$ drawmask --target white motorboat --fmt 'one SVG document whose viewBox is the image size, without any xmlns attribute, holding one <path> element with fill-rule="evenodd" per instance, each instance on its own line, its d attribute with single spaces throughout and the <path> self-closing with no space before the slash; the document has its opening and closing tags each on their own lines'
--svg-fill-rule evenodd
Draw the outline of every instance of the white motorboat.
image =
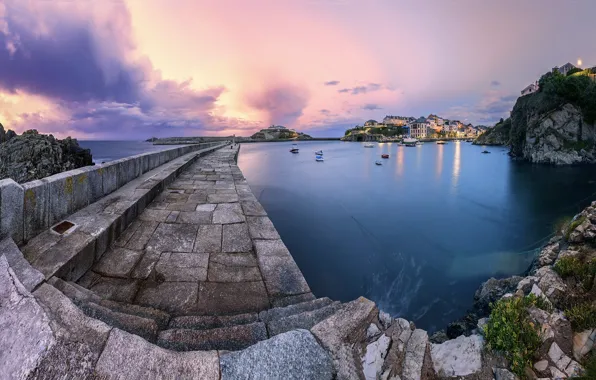
<svg viewBox="0 0 596 380">
<path fill-rule="evenodd" d="M 299 149 L 297 145 L 298 144 L 292 144 L 292 148 L 290 150 L 291 153 L 299 153 Z"/>
<path fill-rule="evenodd" d="M 368 143 L 363 146 L 366 148 L 373 148 L 374 146 L 374 144 L 370 143 Z"/>
<path fill-rule="evenodd" d="M 317 152 L 316 150 L 315 155 L 319 156 L 323 156 L 323 151 L 321 150 L 318 151 Z"/>
<path fill-rule="evenodd" d="M 323 162 L 324 160 L 323 156 L 321 155 L 317 155 L 316 157 L 316 161 L 319 162 Z"/>
<path fill-rule="evenodd" d="M 376 162 L 375 160 L 375 164 L 380 166 L 381 165 L 383 164 L 382 161 L 377 160 Z"/>
</svg>

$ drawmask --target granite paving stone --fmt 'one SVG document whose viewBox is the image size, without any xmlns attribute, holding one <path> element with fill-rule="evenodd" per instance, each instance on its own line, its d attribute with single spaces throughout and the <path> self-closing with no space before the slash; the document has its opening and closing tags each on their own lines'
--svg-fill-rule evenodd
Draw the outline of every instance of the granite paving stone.
<svg viewBox="0 0 596 380">
<path fill-rule="evenodd" d="M 245 222 L 245 218 L 242 211 L 241 205 L 238 203 L 221 203 L 223 204 L 218 204 L 213 213 L 213 223 L 218 224 L 223 224 L 240 223 Z"/>
<path fill-rule="evenodd" d="M 250 238 L 248 228 L 246 223 L 241 223 L 237 224 L 229 224 L 223 225 L 222 242 L 222 252 L 246 252 L 251 250 L 252 246 L 252 242 Z"/>
<path fill-rule="evenodd" d="M 180 215 L 180 211 L 172 211 L 168 217 L 167 216 L 166 222 L 169 223 L 175 223 L 178 218 L 179 213 Z"/>
<path fill-rule="evenodd" d="M 237 194 L 209 194 L 207 198 L 208 203 L 231 203 L 238 202 L 239 198 Z"/>
<path fill-rule="evenodd" d="M 145 284 L 143 288 L 139 291 L 134 303 L 139 305 L 152 307 L 163 310 L 176 315 L 189 315 L 196 306 L 198 286 L 197 282 L 164 282 L 157 284 Z"/>
<path fill-rule="evenodd" d="M 242 203 L 241 201 L 242 208 L 246 216 L 267 216 L 266 212 L 259 202 L 249 201 L 243 201 Z"/>
<path fill-rule="evenodd" d="M 114 243 L 115 246 L 121 247 L 125 247 L 128 242 L 137 230 L 141 225 L 141 222 L 138 218 L 131 223 Z"/>
<path fill-rule="evenodd" d="M 252 239 L 267 239 L 271 240 L 276 239 L 281 239 L 271 220 L 267 217 L 247 217 L 247 221 L 249 229 L 250 234 Z"/>
<path fill-rule="evenodd" d="M 194 252 L 205 252 L 210 253 L 221 252 L 222 242 L 222 225 L 218 224 L 211 225 L 199 225 L 198 232 L 194 248 Z"/>
<path fill-rule="evenodd" d="M 167 210 L 145 209 L 141 215 L 139 215 L 138 219 L 142 221 L 157 222 L 165 222 L 167 218 L 170 213 L 171 212 Z"/>
<path fill-rule="evenodd" d="M 155 268 L 156 276 L 164 281 L 179 281 L 184 282 L 201 281 L 205 281 L 207 277 L 207 268 L 209 260 L 209 254 L 205 253 L 197 253 L 163 252 Z"/>
<path fill-rule="evenodd" d="M 129 249 L 136 250 L 143 250 L 149 240 L 156 229 L 160 223 L 153 221 L 142 221 L 137 229 L 132 236 L 128 241 L 125 247 Z"/>
<path fill-rule="evenodd" d="M 258 312 L 263 310 L 269 308 L 269 301 L 266 289 L 262 281 L 256 281 L 254 282 L 231 282 L 227 283 L 209 282 L 201 282 L 199 286 L 199 291 L 198 310 L 201 314 L 212 315 L 219 315 L 236 314 L 252 312 Z"/>
<path fill-rule="evenodd" d="M 149 277 L 160 258 L 161 252 L 149 250 L 149 251 L 146 250 L 144 254 L 133 270 L 131 274 L 131 278 L 138 279 L 146 279 Z"/>
<path fill-rule="evenodd" d="M 193 194 L 189 195 L 188 203 L 189 202 L 194 202 L 199 204 L 203 204 L 206 203 L 208 194 L 205 192 L 198 193 L 194 192 Z"/>
<path fill-rule="evenodd" d="M 262 280 L 259 268 L 253 253 L 220 253 L 212 255 L 209 265 L 208 280 L 216 282 L 231 282 L 254 281 Z"/>
<path fill-rule="evenodd" d="M 199 204 L 196 209 L 196 211 L 200 211 L 213 212 L 216 208 L 217 204 Z"/>
<path fill-rule="evenodd" d="M 195 239 L 198 229 L 198 225 L 188 224 L 173 224 L 161 223 L 154 232 L 146 247 L 148 250 L 152 250 L 162 252 L 170 251 L 171 252 L 192 252 Z"/>
<path fill-rule="evenodd" d="M 194 211 L 198 205 L 198 203 L 192 202 L 185 202 L 181 203 L 171 203 L 167 206 L 168 210 L 179 211 Z"/>
<path fill-rule="evenodd" d="M 189 212 L 185 211 L 181 211 L 178 217 L 177 221 L 178 223 L 199 224 L 212 224 L 212 212 L 204 211 L 191 211 Z"/>
<path fill-rule="evenodd" d="M 115 301 L 131 303 L 134 298 L 139 288 L 139 281 L 132 279 L 125 279 L 109 277 L 105 277 L 91 271 L 88 271 L 78 282 L 78 284 L 92 291 L 103 298 Z"/>
<path fill-rule="evenodd" d="M 118 247 L 114 247 L 106 252 L 97 264 L 93 267 L 93 271 L 102 275 L 113 277 L 120 277 L 125 278 L 129 275 L 133 268 L 139 260 L 143 253 L 142 251 L 136 251 Z"/>
</svg>

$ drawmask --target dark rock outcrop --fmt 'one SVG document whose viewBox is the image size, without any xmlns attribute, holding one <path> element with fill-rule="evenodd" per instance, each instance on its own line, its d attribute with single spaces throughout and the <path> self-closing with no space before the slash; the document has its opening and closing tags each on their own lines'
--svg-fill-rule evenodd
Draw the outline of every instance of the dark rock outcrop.
<svg viewBox="0 0 596 380">
<path fill-rule="evenodd" d="M 509 118 L 505 120 L 498 123 L 492 128 L 489 129 L 478 137 L 472 144 L 479 145 L 508 145 L 510 141 L 511 120 Z"/>
<path fill-rule="evenodd" d="M 90 150 L 81 148 L 76 139 L 67 138 L 60 141 L 51 135 L 40 134 L 35 130 L 29 130 L 19 136 L 12 131 L 5 132 L 0 125 L 0 179 L 10 178 L 17 182 L 22 183 L 42 178 L 58 173 L 93 164 Z"/>
<path fill-rule="evenodd" d="M 478 311 L 481 316 L 487 316 L 490 312 L 490 304 L 496 302 L 507 293 L 515 293 L 518 284 L 523 278 L 519 276 L 513 276 L 508 278 L 500 279 L 491 278 L 482 284 L 480 288 L 476 292 L 474 296 L 474 309 Z"/>
</svg>

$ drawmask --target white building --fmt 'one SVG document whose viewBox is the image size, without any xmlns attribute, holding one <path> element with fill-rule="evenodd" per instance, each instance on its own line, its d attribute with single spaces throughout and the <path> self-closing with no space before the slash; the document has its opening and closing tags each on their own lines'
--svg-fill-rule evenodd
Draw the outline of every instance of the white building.
<svg viewBox="0 0 596 380">
<path fill-rule="evenodd" d="M 429 135 L 429 131 L 430 125 L 426 120 L 426 119 L 421 117 L 411 124 L 409 129 L 410 135 L 410 137 L 419 139 L 421 138 L 425 138 Z"/>
<path fill-rule="evenodd" d="M 521 91 L 521 95 L 524 96 L 533 93 L 537 92 L 539 89 L 539 84 L 537 80 L 536 82 L 529 85 Z"/>
<path fill-rule="evenodd" d="M 553 68 L 553 72 L 557 71 L 563 75 L 567 75 L 568 72 L 573 69 L 577 67 L 576 66 L 570 63 L 566 63 L 566 64 L 560 67 L 557 66 Z"/>
</svg>

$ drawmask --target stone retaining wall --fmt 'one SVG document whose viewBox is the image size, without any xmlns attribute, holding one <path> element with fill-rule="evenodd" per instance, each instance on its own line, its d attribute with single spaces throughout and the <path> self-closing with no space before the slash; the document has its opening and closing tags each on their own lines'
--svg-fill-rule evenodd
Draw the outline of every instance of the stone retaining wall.
<svg viewBox="0 0 596 380">
<path fill-rule="evenodd" d="M 67 216 L 83 208 L 109 194 L 141 175 L 161 165 L 186 154 L 203 149 L 222 146 L 222 141 L 204 144 L 190 145 L 161 151 L 141 154 L 98 165 L 85 167 L 53 175 L 42 179 L 29 182 L 20 185 L 11 179 L 0 180 L 0 239 L 9 236 L 19 245 L 25 243 Z"/>
</svg>

